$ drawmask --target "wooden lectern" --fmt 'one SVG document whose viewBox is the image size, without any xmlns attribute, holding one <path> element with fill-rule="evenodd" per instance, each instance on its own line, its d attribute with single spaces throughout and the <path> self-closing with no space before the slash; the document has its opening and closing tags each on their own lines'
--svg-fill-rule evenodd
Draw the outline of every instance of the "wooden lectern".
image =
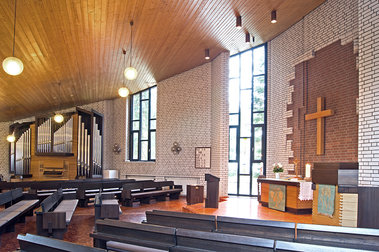
<svg viewBox="0 0 379 252">
<path fill-rule="evenodd" d="M 219 184 L 220 178 L 217 177 L 210 174 L 205 174 L 205 179 L 207 182 L 207 197 L 205 203 L 205 208 L 218 208 L 219 194 Z"/>
</svg>

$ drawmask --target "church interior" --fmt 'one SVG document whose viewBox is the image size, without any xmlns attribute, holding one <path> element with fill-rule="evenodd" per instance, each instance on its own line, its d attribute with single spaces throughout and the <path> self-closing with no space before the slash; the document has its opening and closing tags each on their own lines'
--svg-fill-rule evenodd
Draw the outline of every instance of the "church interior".
<svg viewBox="0 0 379 252">
<path fill-rule="evenodd" d="M 220 0 L 1 0 L 0 5 L 0 158 L 0 251 L 203 251 L 379 251 L 379 53 L 379 2 L 372 0 Z"/>
</svg>

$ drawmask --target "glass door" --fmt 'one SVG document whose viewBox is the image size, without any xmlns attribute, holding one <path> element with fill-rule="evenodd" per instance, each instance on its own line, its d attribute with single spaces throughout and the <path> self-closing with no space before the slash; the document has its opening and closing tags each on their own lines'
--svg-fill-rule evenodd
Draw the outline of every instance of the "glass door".
<svg viewBox="0 0 379 252">
<path fill-rule="evenodd" d="M 265 149 L 266 129 L 265 125 L 266 117 L 266 46 L 263 45 L 232 56 L 229 62 L 229 148 L 229 177 L 228 194 L 254 196 L 258 195 L 257 186 L 257 179 L 259 175 L 265 173 Z"/>
</svg>

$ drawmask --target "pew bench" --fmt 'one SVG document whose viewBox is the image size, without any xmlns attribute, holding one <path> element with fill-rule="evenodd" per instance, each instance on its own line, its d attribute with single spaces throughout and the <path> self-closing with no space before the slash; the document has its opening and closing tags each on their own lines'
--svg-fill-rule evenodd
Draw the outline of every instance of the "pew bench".
<svg viewBox="0 0 379 252">
<path fill-rule="evenodd" d="M 372 250 L 354 249 L 347 248 L 328 246 L 317 245 L 311 244 L 307 244 L 294 242 L 280 241 L 276 241 L 275 246 L 275 251 L 282 252 L 305 252 L 303 251 L 310 252 L 366 252 L 371 251 Z"/>
<path fill-rule="evenodd" d="M 118 200 L 116 199 L 114 194 L 104 194 L 100 193 L 95 196 L 94 206 L 95 208 L 95 221 L 98 219 L 119 219 L 120 214 L 122 213 Z"/>
<path fill-rule="evenodd" d="M 51 236 L 59 239 L 63 239 L 64 234 L 67 230 L 67 227 L 71 221 L 74 212 L 76 208 L 78 203 L 78 199 L 64 199 L 63 194 L 61 189 L 58 190 L 41 202 L 41 206 L 36 210 L 36 226 L 38 235 L 47 236 Z"/>
<path fill-rule="evenodd" d="M 33 216 L 33 209 L 38 205 L 39 201 L 37 200 L 23 200 L 24 196 L 23 192 L 21 188 L 18 188 L 13 190 L 6 192 L 0 194 L 0 205 L 4 205 L 5 209 L 0 212 L 0 235 L 5 232 L 13 232 L 15 223 L 21 222 L 25 222 L 25 216 Z"/>
<path fill-rule="evenodd" d="M 146 217 L 146 221 L 143 221 L 143 223 L 179 228 L 196 230 L 203 231 L 216 231 L 216 216 L 212 215 L 208 215 L 187 213 L 180 212 L 168 211 L 153 210 L 153 211 L 145 211 Z"/>
<path fill-rule="evenodd" d="M 165 201 L 168 196 L 171 199 L 179 199 L 180 194 L 182 191 L 182 185 L 174 185 L 174 181 L 163 181 L 159 182 L 151 181 L 144 181 L 146 182 L 139 183 L 137 182 L 126 184 L 123 187 L 121 197 L 122 205 L 131 207 L 133 206 L 133 202 L 138 201 L 145 204 L 150 204 L 150 200 L 154 199 L 158 201 Z"/>
<path fill-rule="evenodd" d="M 175 228 L 152 225 L 127 222 L 122 222 L 115 220 L 105 219 L 107 220 L 96 220 L 95 232 L 89 235 L 93 238 L 94 246 L 95 247 L 112 250 L 113 251 L 136 251 L 137 247 L 141 251 L 168 251 L 170 247 L 175 246 Z"/>
<path fill-rule="evenodd" d="M 251 219 L 239 218 L 223 216 L 217 216 L 217 228 L 216 232 L 247 236 L 258 237 L 264 238 L 269 237 L 276 240 L 293 241 L 295 237 L 295 223 L 289 222 L 275 221 L 255 219 Z"/>
<path fill-rule="evenodd" d="M 242 252 L 246 251 L 274 251 L 275 241 L 271 239 L 260 238 L 243 236 L 234 235 L 211 232 L 206 232 L 193 230 L 183 229 L 176 229 L 176 246 L 170 249 L 170 251 L 217 251 L 221 252 L 238 251 Z"/>
<path fill-rule="evenodd" d="M 28 233 L 24 235 L 19 234 L 17 237 L 20 247 L 21 251 L 30 252 L 43 251 L 66 252 L 107 252 L 103 249 L 96 248 L 80 245 L 73 243 L 55 239 L 50 238 L 31 234 Z"/>
<path fill-rule="evenodd" d="M 121 193 L 122 191 L 120 187 L 103 188 L 103 184 L 99 182 L 100 183 L 95 183 L 91 185 L 89 189 L 83 188 L 79 188 L 77 191 L 77 198 L 79 201 L 79 206 L 83 207 L 87 207 L 89 203 L 93 203 L 95 199 L 95 196 L 100 193 L 103 195 L 107 194 L 115 196 L 120 199 Z"/>
<path fill-rule="evenodd" d="M 379 229 L 361 228 L 344 227 L 336 226 L 319 225 L 309 224 L 297 224 L 297 236 L 295 240 L 296 242 L 320 245 L 329 246 L 335 246 L 344 248 L 361 249 L 379 251 Z"/>
</svg>

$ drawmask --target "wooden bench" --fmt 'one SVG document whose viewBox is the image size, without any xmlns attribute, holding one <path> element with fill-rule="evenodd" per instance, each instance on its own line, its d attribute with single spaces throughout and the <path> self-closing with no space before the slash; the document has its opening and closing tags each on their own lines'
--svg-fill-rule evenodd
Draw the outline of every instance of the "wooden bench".
<svg viewBox="0 0 379 252">
<path fill-rule="evenodd" d="M 216 216 L 212 215 L 208 215 L 187 213 L 180 212 L 166 211 L 154 210 L 152 211 L 146 211 L 146 219 L 143 223 L 180 228 L 196 230 L 203 231 L 216 231 Z"/>
<path fill-rule="evenodd" d="M 335 246 L 344 248 L 361 249 L 379 251 L 379 229 L 359 228 L 344 227 L 334 226 L 320 225 L 308 224 L 297 224 L 297 235 L 296 242 L 320 245 L 331 246 Z"/>
<path fill-rule="evenodd" d="M 0 194 L 0 205 L 4 205 L 5 209 L 0 212 L 0 234 L 7 232 L 13 232 L 15 223 L 21 222 L 25 222 L 25 216 L 33 216 L 33 210 L 38 204 L 39 200 L 23 200 L 24 195 L 22 190 L 23 189 L 19 188 L 6 192 Z"/>
<path fill-rule="evenodd" d="M 295 223 L 288 222 L 274 221 L 254 219 L 237 218 L 233 217 L 219 216 L 217 218 L 217 232 L 232 234 L 264 238 L 269 237 L 276 240 L 276 239 L 286 241 L 293 241 L 295 237 Z"/>
<path fill-rule="evenodd" d="M 60 239 L 63 239 L 63 236 L 67 229 L 77 205 L 78 201 L 77 199 L 73 199 L 67 200 L 63 199 L 63 194 L 61 189 L 58 190 L 41 202 L 41 206 L 36 210 L 36 226 L 38 235 L 49 236 Z"/>
<path fill-rule="evenodd" d="M 134 201 L 138 201 L 142 203 L 150 204 L 150 200 L 155 199 L 158 201 L 165 201 L 168 196 L 171 199 L 179 199 L 180 194 L 182 191 L 182 185 L 174 185 L 174 181 L 166 181 L 158 182 L 150 181 L 146 181 L 141 183 L 137 182 L 126 184 L 123 187 L 121 198 L 122 204 L 125 206 L 132 206 Z"/>
<path fill-rule="evenodd" d="M 18 235 L 17 238 L 19 242 L 21 251 L 30 252 L 43 251 L 66 252 L 103 252 L 108 251 L 103 249 L 84 246 L 60 240 L 50 238 L 31 234 L 27 234 L 25 235 Z"/>
<path fill-rule="evenodd" d="M 176 246 L 175 239 L 175 228 L 144 224 L 132 223 L 106 219 L 108 220 L 97 220 L 94 233 L 90 234 L 94 241 L 94 247 L 105 248 L 114 251 L 124 251 L 140 249 L 139 251 L 168 251 L 170 247 Z"/>
<path fill-rule="evenodd" d="M 345 248 L 329 246 L 316 245 L 312 244 L 308 244 L 292 242 L 282 241 L 276 241 L 275 246 L 275 251 L 284 252 L 290 252 L 288 251 L 295 252 L 304 252 L 302 251 L 311 252 L 360 252 L 369 251 L 371 250 L 353 249 Z"/>
<path fill-rule="evenodd" d="M 122 212 L 119 204 L 117 199 L 115 199 L 115 195 L 113 194 L 102 194 L 100 193 L 95 196 L 94 206 L 95 208 L 95 221 L 98 219 L 119 219 L 119 217 Z"/>
<path fill-rule="evenodd" d="M 193 230 L 183 229 L 176 229 L 176 247 L 170 249 L 170 251 L 218 251 L 222 252 L 239 251 L 243 252 L 246 251 L 273 251 L 275 241 L 270 239 L 242 236 L 210 232 L 206 232 Z"/>
</svg>

